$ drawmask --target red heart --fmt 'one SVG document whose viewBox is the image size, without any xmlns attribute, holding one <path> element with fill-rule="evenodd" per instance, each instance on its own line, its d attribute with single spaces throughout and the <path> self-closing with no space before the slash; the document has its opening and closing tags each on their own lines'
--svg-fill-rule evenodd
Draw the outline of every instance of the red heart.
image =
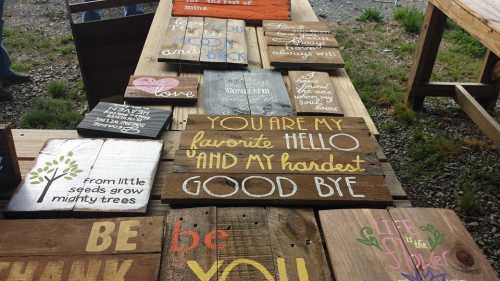
<svg viewBox="0 0 500 281">
<path fill-rule="evenodd" d="M 152 77 L 141 77 L 133 80 L 133 85 L 138 89 L 142 91 L 156 95 L 169 90 L 177 87 L 180 83 L 178 79 L 172 78 L 164 78 L 158 80 Z"/>
</svg>

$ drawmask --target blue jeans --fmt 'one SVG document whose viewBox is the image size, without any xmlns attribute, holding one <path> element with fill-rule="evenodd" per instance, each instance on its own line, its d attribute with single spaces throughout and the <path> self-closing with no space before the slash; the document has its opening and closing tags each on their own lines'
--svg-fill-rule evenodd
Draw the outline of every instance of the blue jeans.
<svg viewBox="0 0 500 281">
<path fill-rule="evenodd" d="M 12 75 L 12 72 L 10 68 L 11 64 L 11 62 L 7 52 L 3 44 L 3 31 L 4 23 L 3 19 L 4 5 L 5 0 L 0 0 L 0 77 L 6 77 Z"/>
<path fill-rule="evenodd" d="M 143 6 L 134 4 L 135 5 L 129 5 L 125 7 L 124 8 L 124 16 L 130 16 L 134 15 L 143 14 L 144 12 L 142 7 Z M 95 10 L 93 11 L 88 11 L 84 12 L 83 17 L 83 21 L 85 22 L 92 21 L 96 21 L 101 19 L 101 15 L 99 10 Z M 91 0 L 83 0 L 86 2 L 93 1 Z M 0 0 L 0 1 L 4 1 L 5 0 Z"/>
</svg>

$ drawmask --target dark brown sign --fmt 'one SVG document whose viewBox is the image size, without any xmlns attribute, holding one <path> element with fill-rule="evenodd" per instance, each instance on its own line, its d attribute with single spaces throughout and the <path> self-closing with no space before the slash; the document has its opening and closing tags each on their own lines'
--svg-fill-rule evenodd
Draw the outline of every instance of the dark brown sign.
<svg viewBox="0 0 500 281">
<path fill-rule="evenodd" d="M 198 78 L 190 77 L 151 76 L 131 76 L 124 97 L 127 102 L 133 104 L 183 104 L 191 104 L 196 103 L 198 96 Z"/>
<path fill-rule="evenodd" d="M 165 249 L 162 260 L 162 271 L 159 280 L 170 281 L 180 280 L 229 281 L 258 280 L 273 281 L 280 280 L 309 281 L 331 281 L 332 279 L 323 248 L 320 234 L 312 209 L 248 208 L 219 208 L 211 207 L 206 208 L 174 209 L 169 212 L 167 219 L 167 225 Z"/>
<path fill-rule="evenodd" d="M 338 43 L 334 36 L 329 34 L 302 33 L 275 32 L 266 32 L 266 41 L 268 46 L 286 46 L 309 47 L 331 47 L 329 48 L 339 47 Z"/>
<path fill-rule="evenodd" d="M 244 66 L 248 64 L 245 24 L 243 20 L 207 18 L 195 17 L 172 17 L 170 21 L 158 59 L 160 61 L 178 63 L 201 64 L 206 63 L 239 66 Z"/>
<path fill-rule="evenodd" d="M 234 131 L 278 131 L 331 132 L 341 132 L 364 131 L 369 132 L 368 128 L 363 118 L 355 117 L 312 116 L 239 116 L 207 115 L 202 115 L 192 114 L 188 117 L 186 130 L 196 131 L 197 130 Z"/>
<path fill-rule="evenodd" d="M 295 108 L 298 115 L 309 115 L 314 114 L 329 115 L 343 115 L 343 111 L 340 105 L 334 88 L 328 73 L 324 72 L 302 71 L 289 71 L 291 90 L 295 104 Z"/>
<path fill-rule="evenodd" d="M 14 144 L 11 132 L 11 125 L 4 123 L 0 123 L 0 189 L 0 194 L 11 193 L 17 187 L 21 180 L 21 176 Z"/>
<path fill-rule="evenodd" d="M 146 107 L 118 104 L 103 102 L 99 102 L 90 113 L 86 114 L 84 118 L 80 123 L 77 128 L 78 133 L 84 136 L 97 137 L 115 137 L 138 138 L 159 138 L 166 125 L 170 120 L 172 111 L 163 110 Z"/>
<path fill-rule="evenodd" d="M 334 48 L 314 47 L 279 46 L 268 46 L 268 53 L 271 65 L 280 68 L 285 68 L 298 67 L 310 69 L 335 69 L 344 67 L 344 62 L 338 49 Z"/>
<path fill-rule="evenodd" d="M 216 71 L 208 70 L 204 72 L 203 107 L 208 114 L 232 115 L 240 115 L 244 114 L 274 116 L 284 116 L 293 114 L 291 103 L 282 77 L 280 73 L 268 71 Z"/>
<path fill-rule="evenodd" d="M 318 21 L 314 22 L 313 21 L 307 22 L 287 21 L 265 20 L 262 25 L 264 32 L 281 32 L 304 33 L 312 33 L 327 34 L 331 33 L 331 29 L 327 23 Z"/>
<path fill-rule="evenodd" d="M 76 219 L 4 221 L 0 221 L 0 280 L 59 280 L 63 281 L 80 280 L 110 280 L 133 281 L 137 280 L 156 281 L 160 265 L 163 230 L 163 217 L 151 217 L 149 218 L 129 218 L 80 220 Z"/>
</svg>

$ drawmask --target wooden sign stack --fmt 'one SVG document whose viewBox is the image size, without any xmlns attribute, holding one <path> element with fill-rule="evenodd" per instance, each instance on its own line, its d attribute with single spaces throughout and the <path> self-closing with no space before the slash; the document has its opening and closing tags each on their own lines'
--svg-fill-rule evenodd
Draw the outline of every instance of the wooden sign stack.
<svg viewBox="0 0 500 281">
<path fill-rule="evenodd" d="M 293 111 L 289 96 L 282 77 L 280 73 L 262 70 L 263 71 L 214 71 L 208 70 L 204 72 L 203 105 L 207 114 L 221 115 L 254 115 L 281 116 L 292 115 Z"/>
<path fill-rule="evenodd" d="M 263 21 L 263 28 L 267 50 L 271 65 L 277 68 L 322 69 L 334 69 L 344 67 L 344 62 L 338 49 L 338 44 L 335 38 L 331 33 L 331 29 L 327 22 L 305 22 L 283 21 Z"/>
<path fill-rule="evenodd" d="M 207 65 L 219 65 L 223 67 L 231 66 L 240 67 L 245 67 L 248 62 L 245 22 L 242 20 L 194 17 L 171 17 L 160 53 L 158 59 L 160 61 L 184 64 Z"/>
<path fill-rule="evenodd" d="M 195 0 L 174 0 L 173 9 L 173 16 L 201 16 L 238 19 L 255 21 L 268 20 L 287 20 L 290 18 L 291 4 L 291 0 Z"/>
<path fill-rule="evenodd" d="M 131 104 L 162 104 L 171 105 L 175 104 L 180 105 L 188 105 L 197 103 L 198 93 L 198 87 L 199 79 L 194 77 L 184 77 L 152 76 L 131 76 L 124 97 L 125 101 Z"/>
<path fill-rule="evenodd" d="M 172 204 L 200 204 L 211 205 L 215 204 L 321 206 L 369 205 L 386 206 L 392 202 L 392 198 L 384 182 L 384 172 L 375 155 L 376 146 L 362 118 L 310 117 L 285 117 L 189 115 L 187 129 L 183 132 L 174 163 L 175 172 L 169 175 L 162 192 L 162 200 Z"/>
</svg>

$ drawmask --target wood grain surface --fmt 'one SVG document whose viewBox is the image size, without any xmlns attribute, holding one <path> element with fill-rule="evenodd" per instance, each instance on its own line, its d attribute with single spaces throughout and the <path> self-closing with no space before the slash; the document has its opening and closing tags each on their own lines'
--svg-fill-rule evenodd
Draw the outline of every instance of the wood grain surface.
<svg viewBox="0 0 500 281">
<path fill-rule="evenodd" d="M 162 76 L 131 76 L 130 80 L 125 92 L 124 98 L 127 103 L 132 104 L 165 104 L 172 105 L 179 104 L 183 105 L 196 103 L 198 96 L 198 87 L 199 79 L 192 77 Z"/>
</svg>

